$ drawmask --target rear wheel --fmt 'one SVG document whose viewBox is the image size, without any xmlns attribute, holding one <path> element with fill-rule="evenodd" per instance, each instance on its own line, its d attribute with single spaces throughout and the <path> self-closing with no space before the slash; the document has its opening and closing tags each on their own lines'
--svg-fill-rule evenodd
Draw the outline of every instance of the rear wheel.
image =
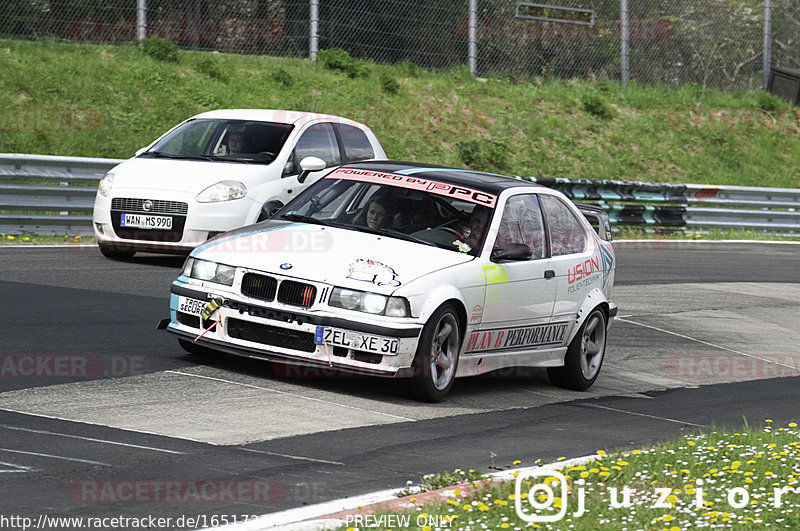
<svg viewBox="0 0 800 531">
<path fill-rule="evenodd" d="M 547 369 L 549 379 L 554 384 L 569 389 L 583 391 L 592 386 L 599 374 L 603 362 L 606 344 L 606 316 L 602 309 L 596 307 L 587 318 L 569 345 L 565 358 L 565 366 Z"/>
<path fill-rule="evenodd" d="M 454 382 L 461 343 L 461 334 L 457 314 L 453 305 L 447 304 L 438 309 L 425 325 L 422 332 L 413 364 L 413 376 L 410 382 L 410 388 L 413 395 L 418 399 L 429 402 L 439 402 L 447 396 Z"/>
<path fill-rule="evenodd" d="M 110 258 L 115 258 L 119 259 L 124 258 L 130 258 L 135 255 L 135 251 L 128 249 L 120 248 L 112 246 L 102 244 L 98 244 L 99 250 L 105 257 Z"/>
</svg>

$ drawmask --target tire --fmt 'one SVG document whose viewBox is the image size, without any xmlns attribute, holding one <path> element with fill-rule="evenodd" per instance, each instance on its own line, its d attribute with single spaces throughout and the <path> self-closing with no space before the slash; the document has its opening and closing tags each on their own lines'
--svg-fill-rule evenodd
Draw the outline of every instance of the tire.
<svg viewBox="0 0 800 531">
<path fill-rule="evenodd" d="M 99 250 L 105 257 L 113 259 L 124 259 L 131 258 L 135 255 L 135 251 L 129 250 L 125 250 L 121 249 L 111 246 L 100 244 L 98 244 Z"/>
<path fill-rule="evenodd" d="M 178 341 L 183 350 L 195 356 L 204 357 L 219 356 L 222 354 L 215 350 L 199 344 L 193 341 L 179 338 Z"/>
<path fill-rule="evenodd" d="M 606 343 L 607 321 L 605 313 L 599 308 L 595 308 L 589 315 L 569 345 L 565 358 L 565 366 L 547 369 L 549 380 L 555 385 L 572 390 L 583 391 L 592 386 L 598 377 L 604 358 Z"/>
<path fill-rule="evenodd" d="M 268 201 L 263 205 L 256 222 L 264 221 L 272 218 L 276 212 L 284 206 L 280 201 L 272 200 Z"/>
<path fill-rule="evenodd" d="M 442 401 L 448 394 L 455 379 L 461 345 L 461 333 L 458 316 L 455 307 L 449 303 L 438 309 L 431 317 L 424 327 L 421 335 L 413 365 L 413 374 L 409 385 L 412 396 L 422 401 L 434 403 Z"/>
</svg>

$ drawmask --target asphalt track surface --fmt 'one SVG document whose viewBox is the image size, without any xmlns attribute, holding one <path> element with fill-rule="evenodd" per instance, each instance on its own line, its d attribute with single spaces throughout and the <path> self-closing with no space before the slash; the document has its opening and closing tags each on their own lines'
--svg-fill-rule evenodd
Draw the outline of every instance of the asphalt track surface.
<svg viewBox="0 0 800 531">
<path fill-rule="evenodd" d="M 0 247 L 0 301 L 2 308 L 0 355 L 0 476 L 4 484 L 0 516 L 165 517 L 194 517 L 203 528 L 213 516 L 256 515 L 417 482 L 423 474 L 458 468 L 501 469 L 520 459 L 523 464 L 636 447 L 711 426 L 759 425 L 767 417 L 779 425 L 800 419 L 800 276 L 796 244 L 617 243 L 617 297 L 621 312 L 610 333 L 606 361 L 598 383 L 586 393 L 573 393 L 550 386 L 543 371 L 518 371 L 457 381 L 449 400 L 439 405 L 420 404 L 401 396 L 397 382 L 365 378 L 292 377 L 258 362 L 234 358 L 199 358 L 183 353 L 174 337 L 154 328 L 167 313 L 169 283 L 177 277 L 182 258 L 142 254 L 129 261 L 108 261 L 92 248 L 48 249 Z"/>
</svg>

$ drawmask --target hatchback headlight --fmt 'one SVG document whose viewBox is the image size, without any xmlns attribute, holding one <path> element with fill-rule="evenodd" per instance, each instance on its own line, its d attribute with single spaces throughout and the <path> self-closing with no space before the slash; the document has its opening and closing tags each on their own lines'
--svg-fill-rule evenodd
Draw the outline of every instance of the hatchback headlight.
<svg viewBox="0 0 800 531">
<path fill-rule="evenodd" d="M 186 261 L 183 268 L 183 275 L 194 279 L 206 281 L 232 286 L 236 268 L 235 267 L 204 260 L 189 257 Z"/>
<path fill-rule="evenodd" d="M 246 196 L 247 190 L 243 183 L 236 181 L 221 181 L 210 186 L 201 192 L 196 197 L 196 201 L 203 203 L 223 202 L 242 198 Z"/>
<path fill-rule="evenodd" d="M 109 172 L 98 182 L 98 192 L 101 196 L 106 197 L 108 196 L 113 186 L 115 175 L 113 172 Z"/>
<path fill-rule="evenodd" d="M 378 315 L 384 315 L 394 317 L 408 317 L 410 314 L 408 307 L 408 301 L 402 297 L 389 297 L 379 294 L 335 287 L 332 292 L 329 301 L 329 305 L 336 307 Z"/>
</svg>

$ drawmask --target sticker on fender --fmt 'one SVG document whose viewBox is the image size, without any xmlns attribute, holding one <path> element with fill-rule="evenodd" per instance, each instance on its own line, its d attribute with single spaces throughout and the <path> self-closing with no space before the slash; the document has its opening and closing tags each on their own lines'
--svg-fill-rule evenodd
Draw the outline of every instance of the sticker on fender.
<svg viewBox="0 0 800 531">
<path fill-rule="evenodd" d="M 355 350 L 384 355 L 390 355 L 397 354 L 399 343 L 398 339 L 357 333 L 329 327 L 317 326 L 315 336 L 315 343 L 343 347 Z"/>
</svg>

